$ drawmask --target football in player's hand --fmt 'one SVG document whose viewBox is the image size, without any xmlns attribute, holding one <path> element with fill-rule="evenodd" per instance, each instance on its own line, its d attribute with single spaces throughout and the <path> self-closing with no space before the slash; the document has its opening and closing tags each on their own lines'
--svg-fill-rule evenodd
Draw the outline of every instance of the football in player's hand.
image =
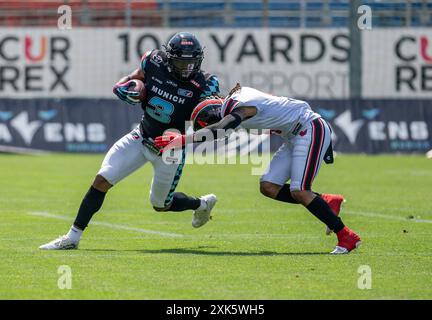
<svg viewBox="0 0 432 320">
<path fill-rule="evenodd" d="M 130 86 L 128 87 L 128 91 L 138 92 L 140 93 L 139 100 L 143 101 L 145 99 L 146 95 L 146 91 L 144 83 L 140 80 L 134 79 L 130 81 Z"/>
</svg>

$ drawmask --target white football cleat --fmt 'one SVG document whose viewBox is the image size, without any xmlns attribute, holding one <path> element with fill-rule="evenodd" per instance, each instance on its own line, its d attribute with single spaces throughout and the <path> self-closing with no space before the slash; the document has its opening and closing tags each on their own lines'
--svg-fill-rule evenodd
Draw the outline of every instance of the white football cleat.
<svg viewBox="0 0 432 320">
<path fill-rule="evenodd" d="M 346 248 L 338 246 L 336 246 L 334 250 L 331 252 L 329 253 L 332 254 L 348 254 L 349 252 Z"/>
<path fill-rule="evenodd" d="M 194 228 L 198 228 L 202 226 L 208 222 L 211 218 L 210 214 L 217 201 L 217 197 L 213 194 L 209 194 L 204 196 L 200 197 L 200 200 L 204 201 L 206 205 L 207 206 L 203 209 L 199 210 L 199 209 L 195 210 L 193 214 L 192 225 Z"/>
<path fill-rule="evenodd" d="M 67 235 L 62 235 L 64 236 L 60 236 L 56 239 L 46 244 L 40 246 L 39 249 L 46 250 L 65 250 L 78 249 L 78 246 L 79 242 L 75 242 L 70 239 Z"/>
</svg>

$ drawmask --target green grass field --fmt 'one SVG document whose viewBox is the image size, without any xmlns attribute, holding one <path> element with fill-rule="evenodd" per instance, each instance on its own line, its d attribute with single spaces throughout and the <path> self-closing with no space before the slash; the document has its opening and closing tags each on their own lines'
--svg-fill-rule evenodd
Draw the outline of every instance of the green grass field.
<svg viewBox="0 0 432 320">
<path fill-rule="evenodd" d="M 250 175 L 250 165 L 187 165 L 178 189 L 193 195 L 215 192 L 219 199 L 214 211 L 214 219 L 201 229 L 191 228 L 191 212 L 175 213 L 155 213 L 147 199 L 153 169 L 148 165 L 117 185 L 109 194 L 102 208 L 86 231 L 79 250 L 50 252 L 37 250 L 39 245 L 67 232 L 78 206 L 102 160 L 103 155 L 63 155 L 29 156 L 0 155 L 0 298 L 5 299 L 336 299 L 432 299 L 432 214 L 430 199 L 432 188 L 432 162 L 420 156 L 339 156 L 334 165 L 323 167 L 314 185 L 315 191 L 344 194 L 347 200 L 342 209 L 344 222 L 359 233 L 363 240 L 362 247 L 349 255 L 331 256 L 327 254 L 336 244 L 336 236 L 325 236 L 325 227 L 303 208 L 269 200 L 260 195 L 258 188 L 259 177 Z M 59 290 L 57 282 L 60 276 L 57 271 L 60 265 L 69 265 L 72 271 L 72 289 Z M 370 266 L 372 273 L 372 289 L 358 289 L 358 268 L 363 265 Z"/>
</svg>

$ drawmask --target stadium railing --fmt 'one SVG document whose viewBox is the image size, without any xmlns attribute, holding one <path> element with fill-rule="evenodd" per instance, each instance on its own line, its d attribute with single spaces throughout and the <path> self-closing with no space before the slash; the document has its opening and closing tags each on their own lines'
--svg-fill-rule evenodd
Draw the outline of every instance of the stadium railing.
<svg viewBox="0 0 432 320">
<path fill-rule="evenodd" d="M 57 0 L 30 1 L 18 0 L 0 0 L 0 26 L 50 26 L 55 25 L 58 17 L 57 10 L 59 3 L 70 5 L 73 11 L 73 22 L 75 26 L 85 26 L 106 27 L 110 26 L 131 27 L 153 26 L 158 27 L 284 27 L 290 28 L 307 27 L 346 27 L 349 23 L 349 0 L 323 0 L 319 1 L 309 0 L 252 0 L 248 1 L 230 0 L 130 0 L 123 1 L 115 0 L 102 1 L 98 0 L 66 0 L 61 2 Z M 371 7 L 373 11 L 373 25 L 379 27 L 432 26 L 432 2 L 425 0 L 390 0 L 386 1 L 362 1 L 362 3 Z"/>
</svg>

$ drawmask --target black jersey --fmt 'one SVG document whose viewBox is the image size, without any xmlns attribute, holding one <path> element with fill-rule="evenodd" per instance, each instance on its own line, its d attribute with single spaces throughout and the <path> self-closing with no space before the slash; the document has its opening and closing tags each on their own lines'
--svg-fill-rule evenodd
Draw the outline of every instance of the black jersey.
<svg viewBox="0 0 432 320">
<path fill-rule="evenodd" d="M 146 93 L 146 98 L 141 105 L 144 113 L 141 123 L 141 130 L 145 136 L 153 138 L 160 136 L 168 129 L 176 129 L 183 133 L 185 130 L 185 121 L 190 121 L 190 117 L 193 110 L 200 100 L 211 95 L 219 95 L 219 84 L 216 76 L 202 72 L 197 73 L 193 78 L 187 81 L 181 81 L 172 76 L 168 70 L 165 52 L 159 50 L 147 51 L 141 61 L 141 68 L 144 73 Z"/>
</svg>

